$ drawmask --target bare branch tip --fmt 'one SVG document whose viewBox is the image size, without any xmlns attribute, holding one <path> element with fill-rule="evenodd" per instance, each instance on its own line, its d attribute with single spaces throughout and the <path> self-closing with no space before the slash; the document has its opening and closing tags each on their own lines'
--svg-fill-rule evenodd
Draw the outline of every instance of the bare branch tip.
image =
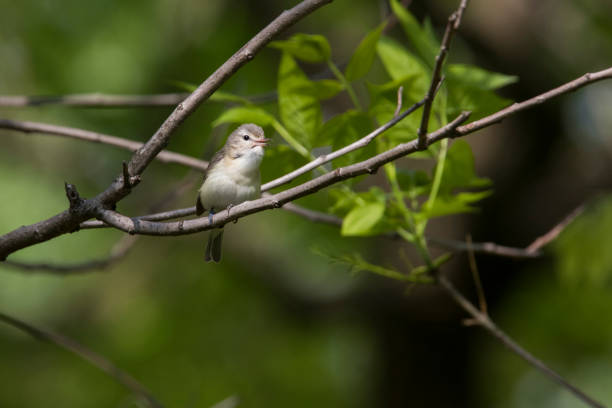
<svg viewBox="0 0 612 408">
<path fill-rule="evenodd" d="M 64 183 L 66 195 L 69 202 L 70 208 L 71 211 L 75 210 L 81 203 L 83 201 L 80 197 L 75 185 L 74 185 L 67 182 Z"/>
</svg>

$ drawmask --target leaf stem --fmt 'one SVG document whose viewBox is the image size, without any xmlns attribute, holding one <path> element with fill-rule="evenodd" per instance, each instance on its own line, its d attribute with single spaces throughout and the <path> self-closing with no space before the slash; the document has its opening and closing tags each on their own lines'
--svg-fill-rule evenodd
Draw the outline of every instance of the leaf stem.
<svg viewBox="0 0 612 408">
<path fill-rule="evenodd" d="M 336 77 L 345 87 L 351 99 L 357 110 L 362 111 L 362 107 L 355 93 L 353 88 L 350 83 L 343 74 L 333 62 L 331 59 L 327 61 L 329 67 L 332 72 Z"/>
<path fill-rule="evenodd" d="M 291 134 L 278 120 L 274 119 L 272 126 L 287 143 L 302 156 L 309 160 L 313 160 L 314 158 L 308 150 L 308 149 L 298 142 Z"/>
</svg>

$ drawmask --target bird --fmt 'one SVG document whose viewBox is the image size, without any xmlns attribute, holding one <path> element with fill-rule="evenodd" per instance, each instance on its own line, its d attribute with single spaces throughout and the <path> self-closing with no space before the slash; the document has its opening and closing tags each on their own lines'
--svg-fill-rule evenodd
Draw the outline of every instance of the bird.
<svg viewBox="0 0 612 408">
<path fill-rule="evenodd" d="M 196 203 L 196 214 L 201 215 L 207 211 L 210 222 L 214 214 L 225 209 L 229 210 L 232 206 L 260 197 L 260 167 L 264 154 L 264 148 L 270 140 L 265 138 L 263 129 L 257 125 L 250 123 L 241 125 L 229 135 L 225 144 L 220 150 L 216 152 L 209 163 L 203 183 L 198 192 Z M 221 258 L 221 250 L 223 234 L 223 227 L 210 231 L 205 252 L 205 261 L 219 262 Z"/>
</svg>

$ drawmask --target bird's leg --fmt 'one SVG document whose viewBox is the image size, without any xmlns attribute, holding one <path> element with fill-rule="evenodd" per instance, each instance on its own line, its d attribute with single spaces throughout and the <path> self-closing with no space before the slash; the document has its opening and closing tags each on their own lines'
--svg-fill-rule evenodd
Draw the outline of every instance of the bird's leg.
<svg viewBox="0 0 612 408">
<path fill-rule="evenodd" d="M 210 225 L 213 221 L 214 210 L 213 212 L 212 208 L 209 212 L 208 217 L 208 218 Z"/>
<path fill-rule="evenodd" d="M 229 216 L 230 210 L 234 205 L 230 203 L 227 207 L 226 209 L 227 213 L 228 218 Z M 233 222 L 234 224 L 237 223 L 238 219 L 235 219 Z"/>
</svg>

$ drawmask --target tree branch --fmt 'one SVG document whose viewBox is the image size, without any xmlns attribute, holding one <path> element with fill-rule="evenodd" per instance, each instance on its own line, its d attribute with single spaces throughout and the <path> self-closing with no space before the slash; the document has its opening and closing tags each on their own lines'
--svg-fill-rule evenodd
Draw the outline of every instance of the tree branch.
<svg viewBox="0 0 612 408">
<path fill-rule="evenodd" d="M 5 119 L 0 119 L 0 128 L 13 130 L 25 133 L 38 133 L 62 136 L 87 141 L 105 144 L 121 148 L 133 152 L 142 147 L 143 143 L 104 134 L 75 128 L 34 122 L 20 121 Z M 162 150 L 155 158 L 161 162 L 178 164 L 198 170 L 205 171 L 208 165 L 208 162 L 172 151 Z"/>
<path fill-rule="evenodd" d="M 92 260 L 73 264 L 57 264 L 45 262 L 37 263 L 31 263 L 9 260 L 5 260 L 3 264 L 10 267 L 31 273 L 42 272 L 47 272 L 59 275 L 72 275 L 84 273 L 94 270 L 102 270 L 108 268 L 124 257 L 130 251 L 137 240 L 137 236 L 125 235 L 118 240 L 112 248 L 109 256 L 105 258 Z"/>
<path fill-rule="evenodd" d="M 55 104 L 60 105 L 80 107 L 141 107 L 164 106 L 175 106 L 189 96 L 189 93 L 176 93 L 141 95 L 114 95 L 98 93 L 91 93 L 89 94 L 78 94 L 54 96 L 0 96 L 0 107 L 16 107 L 39 106 Z"/>
<path fill-rule="evenodd" d="M 441 82 L 441 74 L 442 66 L 447 55 L 454 32 L 459 28 L 464 10 L 467 6 L 467 0 L 461 0 L 459 7 L 451 16 L 449 16 L 439 53 L 436 57 L 430 85 L 429 89 L 426 95 L 420 127 L 417 133 L 418 139 L 418 145 L 420 149 L 425 149 L 427 140 L 426 137 L 428 130 L 429 119 L 431 115 L 431 110 L 436 94 L 436 89 Z"/>
<path fill-rule="evenodd" d="M 39 328 L 1 312 L 0 313 L 0 321 L 1 321 L 28 334 L 38 340 L 52 343 L 72 353 L 85 360 L 111 377 L 135 394 L 140 396 L 146 400 L 149 406 L 156 408 L 162 408 L 162 404 L 139 382 L 129 374 L 119 368 L 110 361 L 101 355 L 90 350 L 73 340 L 64 336 Z"/>
<path fill-rule="evenodd" d="M 513 104 L 508 107 L 488 116 L 457 128 L 457 133 L 462 136 L 500 122 L 507 117 L 522 111 L 544 103 L 551 99 L 576 90 L 588 84 L 592 84 L 601 80 L 612 78 L 612 67 L 593 73 L 587 73 L 576 79 L 551 90 L 522 102 Z"/>
<path fill-rule="evenodd" d="M 568 390 L 585 403 L 592 407 L 599 408 L 604 408 L 604 406 L 587 395 L 581 390 L 567 381 L 567 380 L 523 348 L 505 333 L 491 320 L 489 316 L 479 310 L 455 288 L 453 284 L 443 275 L 439 275 L 438 280 L 439 284 L 459 306 L 472 316 L 474 323 L 482 327 L 501 342 L 505 346 L 523 359 L 532 366 L 539 370 L 552 379 L 564 388 Z"/>
<path fill-rule="evenodd" d="M 405 143 L 358 163 L 337 169 L 297 186 L 270 196 L 263 197 L 257 200 L 245 202 L 237 205 L 228 210 L 214 215 L 211 223 L 208 216 L 191 220 L 182 220 L 177 222 L 161 223 L 131 219 L 111 210 L 102 211 L 99 218 L 106 223 L 116 228 L 131 234 L 159 235 L 161 236 L 189 234 L 220 227 L 230 222 L 246 215 L 273 208 L 278 208 L 287 203 L 296 199 L 313 193 L 323 188 L 341 181 L 364 174 L 373 173 L 382 165 L 419 150 L 416 139 L 410 142 Z M 444 137 L 450 137 L 456 127 L 468 118 L 469 112 L 464 112 L 447 125 L 430 134 L 427 140 L 438 140 Z"/>
<path fill-rule="evenodd" d="M 561 232 L 584 211 L 585 206 L 584 204 L 577 207 L 560 222 L 547 232 L 541 236 L 537 238 L 529 245 L 524 249 L 528 253 L 539 253 L 541 248 L 545 246 L 551 242 L 559 236 Z"/>
<path fill-rule="evenodd" d="M 423 105 L 424 99 L 414 104 L 400 115 L 395 115 L 390 121 L 379 127 L 362 138 L 346 146 L 328 154 L 321 155 L 314 160 L 299 168 L 287 174 L 265 184 L 261 186 L 261 191 L 267 191 L 271 189 L 287 183 L 304 174 L 322 165 L 351 152 L 366 146 L 378 136 L 402 120 Z M 398 96 L 398 107 L 401 107 L 401 98 Z"/>
<path fill-rule="evenodd" d="M 211 75 L 173 111 L 151 138 L 133 154 L 128 164 L 128 171 L 131 176 L 140 176 L 149 164 L 169 142 L 171 136 L 181 123 L 204 101 L 242 66 L 254 58 L 255 54 L 271 41 L 273 37 L 318 8 L 333 0 L 304 0 L 293 8 L 285 11 L 250 40 Z M 86 200 L 77 211 L 65 211 L 46 220 L 27 226 L 23 226 L 0 237 L 0 260 L 4 260 L 10 254 L 27 246 L 42 242 L 75 230 L 81 222 L 93 217 L 99 217 L 106 209 L 113 208 L 116 203 L 130 193 L 131 189 L 126 189 L 122 181 L 122 175 L 119 175 L 107 189 L 92 199 Z"/>
</svg>

